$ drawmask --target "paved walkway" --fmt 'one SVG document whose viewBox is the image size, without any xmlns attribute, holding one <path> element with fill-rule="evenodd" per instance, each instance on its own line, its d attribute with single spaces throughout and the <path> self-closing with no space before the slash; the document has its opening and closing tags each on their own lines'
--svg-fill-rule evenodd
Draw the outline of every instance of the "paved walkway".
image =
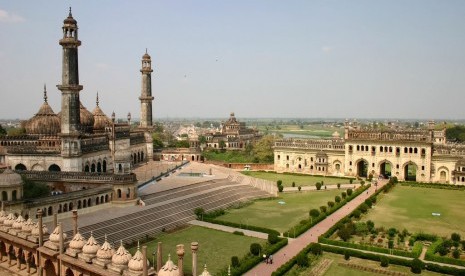
<svg viewBox="0 0 465 276">
<path fill-rule="evenodd" d="M 265 233 L 248 230 L 226 226 L 222 225 L 205 222 L 203 221 L 194 220 L 189 222 L 189 224 L 194 225 L 200 226 L 212 229 L 220 230 L 221 231 L 228 232 L 233 233 L 231 232 L 238 231 L 243 232 L 245 236 L 249 236 L 258 238 L 263 239 L 268 239 L 268 234 Z"/>
<path fill-rule="evenodd" d="M 256 276 L 268 276 L 286 262 L 298 253 L 311 242 L 317 242 L 319 236 L 325 232 L 342 218 L 351 212 L 366 199 L 375 192 L 375 187 L 373 186 L 366 191 L 369 191 L 361 194 L 319 223 L 311 228 L 306 232 L 295 239 L 273 255 L 273 264 L 269 264 L 261 263 L 245 274 L 245 275 Z M 378 181 L 378 188 L 380 188 L 386 184 L 387 180 Z"/>
</svg>

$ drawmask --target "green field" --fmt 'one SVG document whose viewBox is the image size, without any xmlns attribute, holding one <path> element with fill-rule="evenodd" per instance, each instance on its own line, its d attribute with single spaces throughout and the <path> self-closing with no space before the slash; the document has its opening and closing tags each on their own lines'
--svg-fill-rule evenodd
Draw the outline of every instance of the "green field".
<svg viewBox="0 0 465 276">
<path fill-rule="evenodd" d="M 240 258 L 249 252 L 250 243 L 260 243 L 263 247 L 266 243 L 266 240 L 251 237 L 235 235 L 234 234 L 206 228 L 195 226 L 191 226 L 173 233 L 161 235 L 151 242 L 147 243 L 147 253 L 152 263 L 152 253 L 157 251 L 157 246 L 158 242 L 163 242 L 163 266 L 166 262 L 170 253 L 171 259 L 177 265 L 176 245 L 180 244 L 184 244 L 185 251 L 184 262 L 184 273 L 192 273 L 192 256 L 190 246 L 191 242 L 195 241 L 199 243 L 199 250 L 197 256 L 198 274 L 202 273 L 204 264 L 207 264 L 207 268 L 211 275 L 215 275 L 220 270 L 229 265 L 232 256 L 237 256 Z M 137 248 L 131 248 L 129 251 L 134 254 Z"/>
<path fill-rule="evenodd" d="M 328 185 L 333 185 L 338 183 L 345 184 L 349 184 L 349 179 L 347 178 L 328 177 L 320 176 L 305 175 L 301 175 L 281 174 L 272 172 L 248 171 L 243 171 L 242 173 L 249 176 L 272 181 L 275 182 L 282 179 L 284 187 L 292 187 L 292 182 L 295 182 L 296 187 L 301 186 L 314 186 L 316 182 L 323 182 Z M 357 183 L 355 178 L 353 183 Z"/>
<path fill-rule="evenodd" d="M 398 185 L 390 192 L 382 196 L 374 208 L 368 212 L 368 215 L 364 216 L 362 220 L 371 220 L 375 222 L 375 227 L 384 226 L 385 228 L 394 227 L 400 230 L 406 228 L 410 233 L 421 232 L 436 234 L 440 236 L 450 236 L 451 233 L 456 232 L 465 237 L 465 212 L 463 211 L 465 194 L 465 191 L 428 188 L 412 187 Z M 440 213 L 440 216 L 433 216 L 432 213 Z"/>
<path fill-rule="evenodd" d="M 400 266 L 391 264 L 387 267 L 381 267 L 379 262 L 351 257 L 348 261 L 344 260 L 344 256 L 336 254 L 330 253 L 325 252 L 322 257 L 318 261 L 320 262 L 324 259 L 329 259 L 333 261 L 328 269 L 324 275 L 331 276 L 366 276 L 375 275 L 372 273 L 352 268 L 344 267 L 337 264 L 340 263 L 350 263 L 360 265 L 367 267 L 405 273 L 414 275 L 416 274 L 411 273 L 409 267 Z M 288 276 L 303 276 L 310 275 L 312 268 L 316 265 L 316 263 L 311 267 L 304 271 L 294 268 L 285 275 Z M 432 276 L 438 276 L 443 274 L 422 270 L 421 275 Z"/>
<path fill-rule="evenodd" d="M 248 225 L 259 226 L 276 230 L 282 233 L 286 231 L 293 226 L 298 224 L 301 220 L 309 218 L 309 211 L 314 208 L 319 209 L 319 206 L 326 205 L 328 201 L 334 201 L 335 195 L 340 195 L 343 190 L 335 190 L 288 193 L 281 194 L 279 198 L 275 198 L 271 200 L 259 200 L 250 205 L 243 208 L 229 210 L 227 214 L 219 217 L 217 219 Z M 285 204 L 281 204 L 278 202 L 285 202 Z"/>
</svg>

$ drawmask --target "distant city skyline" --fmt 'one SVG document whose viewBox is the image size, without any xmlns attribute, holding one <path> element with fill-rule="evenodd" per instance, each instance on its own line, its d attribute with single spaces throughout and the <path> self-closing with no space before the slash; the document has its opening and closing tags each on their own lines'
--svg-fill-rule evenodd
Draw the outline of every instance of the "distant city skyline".
<svg viewBox="0 0 465 276">
<path fill-rule="evenodd" d="M 408 1 L 240 1 L 110 1 L 86 2 L 56 0 L 25 2 L 0 0 L 0 119 L 28 119 L 36 113 L 43 101 L 43 84 L 47 84 L 48 100 L 56 114 L 60 111 L 61 94 L 55 86 L 61 82 L 61 47 L 58 42 L 62 35 L 61 27 L 70 6 L 79 27 L 79 38 L 82 42 L 79 52 L 80 83 L 84 86 L 81 96 L 82 102 L 90 112 L 95 108 L 95 98 L 98 90 L 102 110 L 109 116 L 114 110 L 118 118 L 125 118 L 129 111 L 134 119 L 140 118 L 141 58 L 147 48 L 152 58 L 152 84 L 154 120 L 170 118 L 227 118 L 232 111 L 240 118 L 377 118 L 461 120 L 465 118 L 465 110 L 462 106 L 465 78 L 465 1 Z"/>
</svg>

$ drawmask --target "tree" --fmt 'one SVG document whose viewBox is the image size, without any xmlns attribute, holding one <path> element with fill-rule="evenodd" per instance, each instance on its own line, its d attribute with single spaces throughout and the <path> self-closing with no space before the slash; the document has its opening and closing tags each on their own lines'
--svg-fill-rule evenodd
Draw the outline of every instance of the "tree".
<svg viewBox="0 0 465 276">
<path fill-rule="evenodd" d="M 383 267 L 388 267 L 389 265 L 389 259 L 385 256 L 381 256 L 380 259 L 380 265 Z"/>
<path fill-rule="evenodd" d="M 417 258 L 416 258 L 412 260 L 411 265 L 411 272 L 415 273 L 416 274 L 421 274 L 421 272 L 424 267 L 424 263 L 422 261 Z"/>
<path fill-rule="evenodd" d="M 254 148 L 254 155 L 258 158 L 260 162 L 265 163 L 273 163 L 274 161 L 274 155 L 273 148 L 275 140 L 275 137 L 272 135 L 265 135 L 259 140 L 255 143 Z"/>
<path fill-rule="evenodd" d="M 371 232 L 374 228 L 374 222 L 370 220 L 369 219 L 366 223 L 369 231 Z"/>
<path fill-rule="evenodd" d="M 339 196 L 335 196 L 335 202 L 338 203 L 341 201 L 341 197 Z"/>
<path fill-rule="evenodd" d="M 22 178 L 24 185 L 23 187 L 24 195 L 23 194 L 24 199 L 31 199 L 50 195 L 50 188 L 47 184 L 41 183 L 37 183 L 27 179 L 27 178 L 23 177 Z"/>
<path fill-rule="evenodd" d="M 397 229 L 395 228 L 389 228 L 388 230 L 388 234 L 390 238 L 393 238 L 397 233 Z"/>
<path fill-rule="evenodd" d="M 347 193 L 346 192 L 342 192 L 341 195 L 343 199 L 345 199 L 347 195 Z"/>
<path fill-rule="evenodd" d="M 282 185 L 282 180 L 277 180 L 277 187 L 278 187 Z"/>
<path fill-rule="evenodd" d="M 309 265 L 309 261 L 307 255 L 303 253 L 299 253 L 296 258 L 296 262 L 298 266 L 303 267 L 308 267 Z"/>
<path fill-rule="evenodd" d="M 299 186 L 298 187 L 298 191 L 301 191 L 301 188 L 303 187 Z"/>
<path fill-rule="evenodd" d="M 367 204 L 366 203 L 362 203 L 359 207 L 358 209 L 363 213 L 366 213 L 367 212 L 369 208 Z"/>
<path fill-rule="evenodd" d="M 346 242 L 347 241 L 350 239 L 352 234 L 349 228 L 345 226 L 344 226 L 340 229 L 338 230 L 337 235 L 338 236 L 344 241 Z"/>
<path fill-rule="evenodd" d="M 353 190 L 349 188 L 348 190 L 347 188 L 347 195 L 350 196 L 351 196 L 353 191 L 351 191 Z"/>
<path fill-rule="evenodd" d="M 394 245 L 394 240 L 390 239 L 389 239 L 388 243 L 388 247 L 389 249 L 393 249 Z"/>
<path fill-rule="evenodd" d="M 455 249 L 452 253 L 453 258 L 458 259 L 460 258 L 460 251 L 459 249 Z"/>
<path fill-rule="evenodd" d="M 155 149 L 160 149 L 164 147 L 163 141 L 160 133 L 152 133 L 153 147 Z"/>
<path fill-rule="evenodd" d="M 337 183 L 337 188 L 340 189 L 341 185 L 340 183 Z"/>
<path fill-rule="evenodd" d="M 198 139 L 200 144 L 206 144 L 207 142 L 207 140 L 205 136 L 201 135 L 200 135 Z"/>
<path fill-rule="evenodd" d="M 456 126 L 446 129 L 446 136 L 447 140 L 459 142 L 464 142 L 465 140 L 465 126 Z"/>
<path fill-rule="evenodd" d="M 220 149 L 224 149 L 226 146 L 226 145 L 225 141 L 221 140 L 219 143 L 219 147 Z"/>
<path fill-rule="evenodd" d="M 313 255 L 321 255 L 322 253 L 322 249 L 321 244 L 317 243 L 313 243 L 310 248 L 311 251 Z"/>
<path fill-rule="evenodd" d="M 295 182 L 292 182 L 292 187 L 295 187 Z"/>
<path fill-rule="evenodd" d="M 323 185 L 319 182 L 318 181 L 315 185 L 317 190 L 320 190 L 322 186 Z"/>
<path fill-rule="evenodd" d="M 262 249 L 261 245 L 257 243 L 252 243 L 250 246 L 250 253 L 255 256 L 257 256 L 261 253 L 260 252 Z"/>
<path fill-rule="evenodd" d="M 278 235 L 275 233 L 271 233 L 269 234 L 268 235 L 268 241 L 270 244 L 274 244 L 278 242 L 279 240 Z"/>
<path fill-rule="evenodd" d="M 451 240 L 458 243 L 460 242 L 461 238 L 460 234 L 456 233 L 452 233 L 451 236 Z"/>
<path fill-rule="evenodd" d="M 200 220 L 201 218 L 202 220 L 202 218 L 205 214 L 205 210 L 203 208 L 199 207 L 194 209 L 194 214 L 198 217 L 196 218 Z"/>
<path fill-rule="evenodd" d="M 346 249 L 344 252 L 344 258 L 345 260 L 349 260 L 350 258 L 350 254 Z"/>
<path fill-rule="evenodd" d="M 325 206 L 320 206 L 320 209 L 322 213 L 326 213 L 327 209 L 327 207 Z"/>
<path fill-rule="evenodd" d="M 19 128 L 12 128 L 8 129 L 7 134 L 9 136 L 20 136 L 25 134 L 26 133 L 25 128 L 21 127 Z"/>
<path fill-rule="evenodd" d="M 278 190 L 279 192 L 283 192 L 283 188 L 284 188 L 281 184 L 279 187 L 278 185 Z"/>
<path fill-rule="evenodd" d="M 361 215 L 361 211 L 358 209 L 357 209 L 353 211 L 353 216 L 358 219 L 358 217 L 359 219 Z"/>
<path fill-rule="evenodd" d="M 316 209 L 311 209 L 309 213 L 309 215 L 313 218 L 317 218 L 320 214 L 320 212 Z"/>
<path fill-rule="evenodd" d="M 240 264 L 239 259 L 237 256 L 232 256 L 231 259 L 231 266 L 234 267 L 239 267 Z"/>
<path fill-rule="evenodd" d="M 7 133 L 7 131 L 3 128 L 1 124 L 0 125 L 0 137 L 3 136 L 5 136 Z"/>
<path fill-rule="evenodd" d="M 329 208 L 331 208 L 336 204 L 332 201 L 328 201 L 327 204 Z"/>
</svg>

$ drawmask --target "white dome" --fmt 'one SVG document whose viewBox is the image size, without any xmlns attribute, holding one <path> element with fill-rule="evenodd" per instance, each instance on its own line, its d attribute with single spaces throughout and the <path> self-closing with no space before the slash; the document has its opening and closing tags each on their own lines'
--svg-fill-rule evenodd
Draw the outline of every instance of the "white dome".
<svg viewBox="0 0 465 276">
<path fill-rule="evenodd" d="M 170 256 L 169 254 L 168 260 L 164 266 L 162 267 L 158 273 L 158 276 L 178 276 L 179 274 L 178 268 L 171 260 Z"/>
<path fill-rule="evenodd" d="M 10 213 L 4 221 L 5 222 L 3 222 L 5 226 L 9 226 L 11 227 L 17 218 L 16 217 L 13 213 Z"/>
<path fill-rule="evenodd" d="M 207 271 L 207 267 L 205 263 L 204 268 L 204 270 L 200 276 L 211 276 L 209 272 Z"/>
<path fill-rule="evenodd" d="M 69 246 L 71 249 L 75 249 L 82 250 L 86 243 L 86 240 L 78 231 L 71 241 L 69 245 Z"/>
<path fill-rule="evenodd" d="M 128 265 L 129 270 L 135 272 L 142 272 L 143 270 L 143 264 L 144 260 L 143 256 L 138 247 L 137 251 L 129 262 Z M 148 263 L 148 262 L 146 259 L 145 261 Z"/>
<path fill-rule="evenodd" d="M 82 249 L 84 254 L 94 255 L 96 254 L 100 247 L 100 246 L 91 233 L 91 235 Z"/>
<path fill-rule="evenodd" d="M 30 218 L 23 224 L 22 229 L 22 231 L 27 233 L 31 233 L 35 225 L 35 224 Z"/>
<path fill-rule="evenodd" d="M 37 223 L 35 223 L 33 228 L 31 232 L 31 234 L 35 236 L 39 236 L 39 224 Z M 46 224 L 43 224 L 42 231 L 44 235 L 47 234 L 48 234 L 48 228 L 44 225 Z"/>
<path fill-rule="evenodd" d="M 122 242 L 121 240 L 121 244 L 117 251 L 113 254 L 112 259 L 112 263 L 113 265 L 122 266 L 128 265 L 129 261 L 130 261 L 132 256 L 131 255 L 124 247 Z"/>
<path fill-rule="evenodd" d="M 96 255 L 98 260 L 111 260 L 113 255 L 115 252 L 115 251 L 111 245 L 106 239 L 106 235 L 105 237 L 105 241 L 97 252 Z"/>
<path fill-rule="evenodd" d="M 60 242 L 60 234 L 59 230 L 60 226 L 58 225 L 50 235 L 49 238 L 50 241 L 57 244 Z M 64 232 L 63 235 L 63 240 L 65 240 L 67 236 Z"/>
</svg>

